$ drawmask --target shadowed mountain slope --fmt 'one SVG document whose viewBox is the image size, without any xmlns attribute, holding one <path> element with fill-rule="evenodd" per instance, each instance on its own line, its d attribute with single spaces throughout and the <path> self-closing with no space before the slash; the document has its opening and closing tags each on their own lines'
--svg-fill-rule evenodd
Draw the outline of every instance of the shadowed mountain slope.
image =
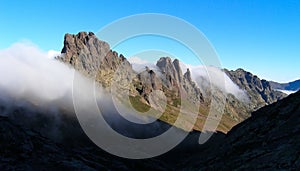
<svg viewBox="0 0 300 171">
<path fill-rule="evenodd" d="M 194 170 L 217 170 L 221 169 L 230 170 L 234 169 L 243 170 L 251 170 L 256 169 L 265 170 L 292 169 L 296 170 L 300 168 L 300 104 L 300 91 L 277 102 L 262 108 L 257 111 L 253 112 L 251 117 L 233 128 L 222 141 L 218 142 L 212 147 L 203 152 L 206 156 L 200 155 L 188 160 L 190 161 L 183 166 L 195 165 L 189 169 Z"/>
</svg>

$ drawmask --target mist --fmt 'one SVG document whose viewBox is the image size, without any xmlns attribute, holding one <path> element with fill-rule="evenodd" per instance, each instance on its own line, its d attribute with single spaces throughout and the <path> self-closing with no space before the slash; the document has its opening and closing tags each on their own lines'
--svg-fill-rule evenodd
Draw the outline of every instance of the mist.
<svg viewBox="0 0 300 171">
<path fill-rule="evenodd" d="M 82 131 L 78 122 L 74 108 L 72 92 L 73 88 L 73 83 L 75 70 L 71 67 L 53 58 L 55 56 L 60 54 L 55 51 L 50 51 L 46 52 L 41 50 L 34 44 L 27 42 L 22 42 L 14 44 L 6 49 L 0 50 L 0 115 L 8 117 L 17 123 L 39 132 L 43 135 L 56 141 L 67 141 L 72 142 L 78 138 L 86 137 Z M 160 134 L 170 127 L 168 124 L 157 121 L 147 125 L 131 123 L 118 113 L 112 100 L 111 100 L 109 92 L 105 91 L 101 86 L 97 86 L 95 90 L 97 91 L 96 99 L 103 115 L 112 128 L 120 133 L 129 137 L 137 137 L 142 138 L 153 137 Z M 94 84 L 93 78 L 87 78 L 81 75 L 80 80 L 85 82 L 85 84 L 90 85 Z M 135 117 L 135 113 L 133 108 L 132 113 L 129 117 Z M 84 93 L 87 87 L 80 87 Z M 89 116 L 97 116 L 94 113 Z M 84 104 L 84 106 L 89 106 L 89 104 Z M 87 111 L 88 113 L 94 111 Z"/>
<path fill-rule="evenodd" d="M 226 73 L 219 68 L 212 66 L 206 66 L 202 65 L 194 66 L 186 64 L 181 61 L 180 62 L 180 66 L 183 73 L 185 73 L 189 67 L 190 70 L 192 79 L 193 79 L 201 91 L 205 96 L 210 96 L 205 93 L 213 88 L 216 88 L 225 94 L 230 94 L 234 95 L 237 99 L 244 102 L 248 102 L 249 98 L 246 92 L 238 87 L 226 74 Z M 132 57 L 128 59 L 130 63 L 131 63 L 134 70 L 139 73 L 140 72 L 144 70 L 146 66 L 153 70 L 157 73 L 160 74 L 160 70 L 155 64 L 145 60 L 141 59 L 138 57 Z"/>
<path fill-rule="evenodd" d="M 49 109 L 53 107 L 51 104 L 56 103 L 62 107 L 66 107 L 70 108 L 72 103 L 71 98 L 72 83 L 74 70 L 61 63 L 50 56 L 49 56 L 48 52 L 43 52 L 35 45 L 28 42 L 24 43 L 16 43 L 6 49 L 0 51 L 0 95 L 2 99 L 10 100 L 9 104 L 17 103 L 22 101 L 26 101 L 34 105 L 41 106 Z M 53 51 L 49 54 L 53 56 Z"/>
<path fill-rule="evenodd" d="M 81 128 L 74 109 L 73 98 L 73 86 L 74 76 L 77 72 L 71 67 L 57 60 L 53 57 L 60 54 L 52 50 L 47 52 L 43 51 L 33 44 L 26 42 L 14 43 L 10 48 L 0 50 L 0 115 L 8 117 L 21 125 L 39 132 L 44 136 L 59 142 L 77 143 L 76 140 L 81 139 L 81 142 L 88 142 L 89 140 Z M 135 138 L 149 138 L 154 137 L 163 133 L 171 127 L 170 125 L 160 121 L 155 121 L 149 124 L 144 124 L 132 123 L 128 117 L 136 117 L 135 119 L 139 120 L 138 113 L 134 109 L 126 110 L 117 110 L 115 105 L 111 98 L 111 94 L 100 86 L 96 86 L 96 97 L 98 107 L 106 121 L 112 129 L 128 137 Z M 225 77 L 225 88 L 221 89 L 223 92 L 231 93 L 237 97 L 244 97 L 243 92 L 219 69 L 212 67 L 208 69 L 213 76 L 213 80 L 207 76 L 207 68 L 200 66 L 195 67 L 189 66 L 193 78 L 202 90 L 205 84 L 209 87 L 210 83 L 215 86 L 221 84 L 219 81 L 221 77 Z M 88 78 L 79 74 L 80 82 L 84 82 L 87 87 L 81 85 L 80 90 L 84 93 L 79 97 L 83 99 L 88 99 L 90 95 L 86 93 L 94 83 L 93 78 Z M 147 66 L 160 74 L 158 67 L 142 61 L 135 63 L 131 60 L 134 71 L 141 72 Z M 88 107 L 91 105 L 89 100 L 85 101 L 80 102 L 86 107 L 84 117 L 92 116 L 91 121 L 99 115 L 94 111 L 90 111 Z M 183 64 L 182 68 L 185 73 L 187 66 Z M 145 118 L 145 123 L 149 120 L 154 120 Z M 121 116 L 119 112 L 125 112 Z"/>
<path fill-rule="evenodd" d="M 209 89 L 215 87 L 217 87 L 222 92 L 226 94 L 230 94 L 234 95 L 237 99 L 244 102 L 248 102 L 249 98 L 246 92 L 238 87 L 227 75 L 226 73 L 219 68 L 212 66 L 189 66 L 191 71 L 192 78 L 201 89 Z"/>
</svg>

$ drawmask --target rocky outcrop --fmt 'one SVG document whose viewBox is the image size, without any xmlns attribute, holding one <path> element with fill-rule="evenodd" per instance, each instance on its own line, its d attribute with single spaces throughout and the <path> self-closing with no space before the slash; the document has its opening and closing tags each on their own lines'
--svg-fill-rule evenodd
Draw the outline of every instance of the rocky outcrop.
<svg viewBox="0 0 300 171">
<path fill-rule="evenodd" d="M 189 68 L 183 76 L 182 71 L 178 59 L 176 59 L 172 62 L 171 58 L 167 57 L 161 57 L 157 62 L 156 66 L 161 70 L 163 76 L 162 77 L 164 85 L 169 89 L 173 91 L 175 96 L 179 98 L 180 95 L 187 97 L 189 100 L 195 103 L 199 102 L 203 102 L 203 96 L 200 90 L 196 85 L 194 81 L 191 78 L 191 74 Z"/>
<path fill-rule="evenodd" d="M 70 34 L 66 34 L 64 38 L 64 46 L 61 52 L 62 56 L 57 58 L 65 63 L 69 64 L 77 70 L 83 73 L 88 76 L 95 77 L 98 82 L 102 83 L 102 85 L 106 87 L 109 86 L 116 70 L 122 66 L 124 75 L 132 74 L 133 72 L 131 65 L 123 55 L 111 50 L 109 44 L 105 42 L 98 39 L 94 33 L 90 32 L 80 32 L 76 35 Z"/>
<path fill-rule="evenodd" d="M 180 77 L 178 73 L 181 72 L 180 68 L 177 68 L 177 70 L 172 62 L 171 58 L 167 57 L 161 57 L 157 62 L 156 66 L 158 66 L 164 76 L 164 83 L 169 89 L 174 90 L 177 92 L 175 93 L 180 93 L 179 90 L 180 84 L 179 77 Z M 175 61 L 174 62 L 175 64 Z"/>
<path fill-rule="evenodd" d="M 255 110 L 268 104 L 271 104 L 281 99 L 286 96 L 286 95 L 273 89 L 268 81 L 259 79 L 256 75 L 253 75 L 253 74 L 242 69 L 238 69 L 234 71 L 230 71 L 225 69 L 225 73 L 230 77 L 230 79 L 242 89 L 246 91 L 250 99 L 250 109 Z"/>
<path fill-rule="evenodd" d="M 146 101 L 148 104 L 149 102 L 149 94 L 155 90 L 163 90 L 163 85 L 161 80 L 153 70 L 150 70 L 147 66 L 145 70 L 146 71 L 140 72 L 142 73 L 137 74 L 137 77 L 135 81 L 135 85 L 134 85 L 136 89 L 139 93 Z"/>
<path fill-rule="evenodd" d="M 65 35 L 64 40 L 64 46 L 61 52 L 63 54 L 63 58 L 61 58 L 64 62 L 68 63 L 75 67 L 75 69 L 86 72 L 89 74 L 96 74 L 95 72 L 99 69 L 102 62 L 105 61 L 104 58 L 109 55 L 108 54 L 110 51 L 110 45 L 105 42 L 101 41 L 97 39 L 93 32 L 85 33 L 87 32 L 81 32 L 76 35 L 68 34 Z M 116 57 L 110 59 L 110 62 L 114 61 L 115 62 L 116 61 Z"/>
</svg>

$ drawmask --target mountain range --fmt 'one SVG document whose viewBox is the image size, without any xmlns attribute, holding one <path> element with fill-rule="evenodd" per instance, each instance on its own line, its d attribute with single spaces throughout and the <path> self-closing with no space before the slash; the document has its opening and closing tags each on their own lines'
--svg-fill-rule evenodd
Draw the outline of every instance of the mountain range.
<svg viewBox="0 0 300 171">
<path fill-rule="evenodd" d="M 271 81 L 270 82 L 271 85 L 273 89 L 283 90 L 292 91 L 298 91 L 300 88 L 300 80 L 296 80 L 288 83 L 279 83 Z"/>
<path fill-rule="evenodd" d="M 81 32 L 75 35 L 71 34 L 65 34 L 62 54 L 55 58 L 65 67 L 76 70 L 85 77 L 95 79 L 102 89 L 109 92 L 116 91 L 117 97 L 121 103 L 128 103 L 123 100 L 125 96 L 129 96 L 129 101 L 135 110 L 143 114 L 153 108 L 157 112 L 161 112 L 162 116 L 149 116 L 159 119 L 149 126 L 143 125 L 137 125 L 133 127 L 121 118 L 117 118 L 118 112 L 104 97 L 100 107 L 111 127 L 126 136 L 137 138 L 148 138 L 162 133 L 173 125 L 183 104 L 190 108 L 182 111 L 185 115 L 186 121 L 179 125 L 175 125 L 179 131 L 189 131 L 188 137 L 174 149 L 163 155 L 151 159 L 131 160 L 114 156 L 100 149 L 84 133 L 77 119 L 72 101 L 68 98 L 68 93 L 64 94 L 61 99 L 56 98 L 50 99 L 51 103 L 38 103 L 42 98 L 35 97 L 33 101 L 26 99 L 32 96 L 29 91 L 30 96 L 16 97 L 1 91 L 0 102 L 0 170 L 179 170 L 250 170 L 259 169 L 263 170 L 286 169 L 300 169 L 299 138 L 300 91 L 290 95 L 274 90 L 274 83 L 261 79 L 251 73 L 241 69 L 234 70 L 221 69 L 212 67 L 206 70 L 216 72 L 216 78 L 220 75 L 224 77 L 226 88 L 220 87 L 216 79 L 210 83 L 207 76 L 198 73 L 200 67 L 184 66 L 179 60 L 168 57 L 157 57 L 160 59 L 153 65 L 144 65 L 142 70 L 138 72 L 134 69 L 134 63 L 130 63 L 123 55 L 111 50 L 109 44 L 97 38 L 94 33 Z M 202 145 L 198 144 L 199 135 L 208 131 L 202 129 L 209 112 L 211 99 L 221 103 L 221 98 L 225 99 L 225 110 L 219 125 L 210 140 Z M 192 106 L 199 106 L 197 120 L 192 130 L 188 129 L 190 112 L 195 110 Z M 166 105 L 165 110 L 161 105 L 154 102 L 165 99 Z M 154 92 L 164 92 L 164 97 L 159 94 Z M 115 86 L 115 90 L 110 88 Z"/>
<path fill-rule="evenodd" d="M 230 82 L 240 89 L 240 94 L 245 97 L 240 97 L 235 92 L 224 93 L 225 89 L 218 87 L 218 83 L 210 83 L 206 75 L 192 76 L 199 71 L 197 69 L 191 70 L 185 66 L 186 70 L 182 70 L 183 67 L 178 59 L 173 60 L 169 57 L 161 57 L 153 67 L 149 66 L 145 64 L 143 69 L 138 73 L 133 69 L 133 65 L 123 55 L 111 50 L 109 44 L 98 39 L 94 33 L 81 32 L 76 35 L 66 34 L 64 38 L 64 46 L 61 52 L 63 55 L 56 58 L 69 65 L 89 77 L 95 78 L 95 80 L 105 87 L 110 87 L 113 80 L 114 75 L 119 75 L 123 81 L 116 90 L 120 90 L 129 91 L 131 102 L 136 109 L 142 112 L 147 111 L 150 107 L 150 94 L 154 91 L 163 91 L 167 99 L 167 106 L 166 110 L 157 110 L 164 113 L 159 119 L 168 123 L 173 124 L 183 102 L 191 108 L 197 104 L 200 106 L 199 116 L 195 125 L 194 129 L 201 131 L 210 109 L 209 103 L 213 99 L 221 103 L 219 99 L 226 98 L 225 109 L 224 114 L 218 128 L 219 131 L 227 132 L 235 125 L 240 122 L 249 117 L 251 112 L 261 107 L 274 102 L 286 96 L 285 94 L 273 89 L 268 81 L 260 79 L 249 72 L 239 69 L 232 71 L 213 68 L 212 74 L 217 71 L 218 75 L 225 73 L 224 77 L 229 77 Z M 124 68 L 116 74 L 116 72 L 119 68 Z M 180 102 L 184 97 L 187 101 Z M 185 129 L 185 124 L 180 127 Z M 125 94 L 120 92 L 117 94 Z M 187 110 L 183 112 L 189 113 Z"/>
</svg>

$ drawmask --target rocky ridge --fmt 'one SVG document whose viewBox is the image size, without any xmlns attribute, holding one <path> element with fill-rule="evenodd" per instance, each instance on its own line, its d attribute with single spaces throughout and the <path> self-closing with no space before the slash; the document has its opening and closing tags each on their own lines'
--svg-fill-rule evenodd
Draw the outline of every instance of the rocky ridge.
<svg viewBox="0 0 300 171">
<path fill-rule="evenodd" d="M 250 99 L 250 106 L 249 106 L 252 111 L 260 108 L 266 105 L 271 104 L 287 96 L 285 94 L 275 90 L 272 88 L 270 82 L 267 81 L 263 79 L 262 80 L 255 75 L 242 69 L 238 69 L 234 71 L 230 71 L 225 69 L 225 73 L 230 77 L 232 81 L 236 84 L 242 89 L 246 91 Z"/>
</svg>

